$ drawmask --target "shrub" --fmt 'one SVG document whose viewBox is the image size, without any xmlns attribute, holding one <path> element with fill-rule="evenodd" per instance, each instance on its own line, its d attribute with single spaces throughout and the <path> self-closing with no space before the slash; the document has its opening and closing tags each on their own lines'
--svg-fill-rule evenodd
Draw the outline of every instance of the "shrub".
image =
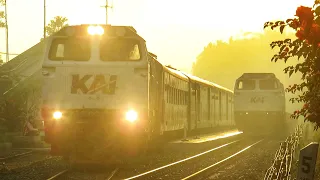
<svg viewBox="0 0 320 180">
<path fill-rule="evenodd" d="M 297 8 L 295 17 L 284 21 L 267 22 L 264 24 L 264 28 L 269 27 L 273 30 L 278 28 L 282 34 L 285 27 L 289 27 L 296 32 L 296 39 L 287 39 L 276 41 L 274 41 L 270 44 L 271 48 L 279 47 L 279 52 L 272 57 L 271 61 L 277 62 L 278 60 L 282 60 L 286 62 L 292 57 L 297 57 L 302 60 L 294 66 L 288 66 L 283 71 L 291 76 L 294 73 L 300 72 L 302 75 L 302 83 L 290 85 L 286 90 L 288 92 L 294 93 L 301 92 L 295 97 L 290 99 L 291 103 L 299 102 L 303 102 L 304 106 L 299 110 L 293 111 L 292 117 L 296 119 L 301 116 L 303 116 L 305 121 L 315 123 L 315 130 L 319 129 L 320 123 L 320 47 L 320 0 L 316 0 L 313 7 L 309 7 L 301 6 Z"/>
</svg>

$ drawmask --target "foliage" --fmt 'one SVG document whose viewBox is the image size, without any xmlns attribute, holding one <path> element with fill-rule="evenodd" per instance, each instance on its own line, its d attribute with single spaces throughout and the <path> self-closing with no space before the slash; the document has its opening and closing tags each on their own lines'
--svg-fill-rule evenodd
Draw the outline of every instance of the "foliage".
<svg viewBox="0 0 320 180">
<path fill-rule="evenodd" d="M 68 19 L 65 17 L 59 16 L 55 16 L 57 17 L 54 17 L 54 19 L 50 21 L 50 22 L 46 27 L 46 32 L 48 36 L 49 36 L 60 30 L 62 28 L 69 25 L 67 23 Z"/>
<path fill-rule="evenodd" d="M 0 28 L 4 28 L 5 26 L 5 16 L 4 11 L 0 11 Z"/>
<path fill-rule="evenodd" d="M 65 17 L 59 16 L 55 16 L 57 17 L 54 17 L 54 19 L 50 21 L 50 22 L 46 27 L 46 35 L 49 36 L 60 30 L 62 28 L 69 25 L 67 23 L 68 19 Z M 40 41 L 44 40 L 43 39 L 42 37 Z"/>
<path fill-rule="evenodd" d="M 23 115 L 23 110 L 21 106 L 22 104 L 16 102 L 12 100 L 6 100 L 1 104 L 0 118 L 2 121 L 2 123 L 10 132 L 19 131 L 22 129 L 22 124 L 23 118 L 22 113 Z"/>
<path fill-rule="evenodd" d="M 209 43 L 203 50 L 201 54 L 197 57 L 197 61 L 193 65 L 192 71 L 194 75 L 198 76 L 228 88 L 232 90 L 236 79 L 246 72 L 266 72 L 275 73 L 282 83 L 286 86 L 292 83 L 300 82 L 300 78 L 298 75 L 294 75 L 294 77 L 289 79 L 282 71 L 288 64 L 283 63 L 273 63 L 268 61 L 276 51 L 269 48 L 268 44 L 275 40 L 282 38 L 293 38 L 295 37 L 294 33 L 289 33 L 281 34 L 270 30 L 266 30 L 262 33 L 247 33 L 241 34 L 242 38 L 231 37 L 228 42 L 218 41 L 214 43 Z M 287 111 L 292 111 L 298 108 L 302 104 L 292 104 L 287 101 Z"/>
<path fill-rule="evenodd" d="M 295 111 L 292 117 L 297 118 L 302 115 L 305 119 L 305 120 L 316 124 L 315 129 L 320 128 L 320 54 L 320 5 L 319 7 L 320 1 L 316 0 L 313 7 L 309 7 L 301 6 L 297 8 L 295 18 L 289 19 L 285 21 L 266 22 L 263 28 L 269 27 L 273 30 L 277 26 L 282 34 L 285 27 L 289 27 L 296 32 L 296 39 L 290 38 L 278 41 L 275 41 L 270 44 L 271 48 L 279 47 L 279 51 L 271 59 L 271 61 L 275 61 L 282 60 L 286 63 L 290 57 L 297 57 L 303 60 L 293 66 L 289 66 L 283 70 L 290 76 L 294 73 L 300 72 L 302 75 L 302 82 L 299 84 L 294 84 L 285 89 L 294 94 L 297 92 L 302 92 L 302 94 L 290 99 L 291 103 L 302 102 L 305 104 L 300 110 Z"/>
<path fill-rule="evenodd" d="M 6 27 L 5 24 L 5 12 L 4 11 L 0 11 L 0 28 L 2 28 Z M 0 0 L 0 6 L 4 6 L 5 4 L 4 0 Z"/>
<path fill-rule="evenodd" d="M 41 95 L 41 87 L 39 81 L 32 79 L 24 79 L 23 84 L 18 85 L 15 89 L 10 91 L 8 95 L 3 95 L 1 100 L 0 111 L 0 126 L 3 125 L 11 132 L 17 131 L 21 131 L 26 121 L 28 121 L 35 125 L 35 121 L 38 120 L 38 117 L 40 109 L 41 98 L 38 97 Z"/>
</svg>

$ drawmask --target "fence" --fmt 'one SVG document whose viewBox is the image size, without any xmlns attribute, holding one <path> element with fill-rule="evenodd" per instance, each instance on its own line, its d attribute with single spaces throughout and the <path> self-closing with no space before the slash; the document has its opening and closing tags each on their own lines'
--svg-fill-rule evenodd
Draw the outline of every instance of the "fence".
<svg viewBox="0 0 320 180">
<path fill-rule="evenodd" d="M 297 157 L 298 153 L 298 146 L 300 142 L 300 140 L 302 136 L 302 125 L 298 125 L 300 126 L 297 126 L 293 134 L 288 137 L 285 141 L 280 143 L 280 147 L 276 152 L 273 164 L 272 165 L 267 171 L 265 175 L 264 180 L 287 180 L 291 179 L 291 176 L 292 164 Z"/>
</svg>

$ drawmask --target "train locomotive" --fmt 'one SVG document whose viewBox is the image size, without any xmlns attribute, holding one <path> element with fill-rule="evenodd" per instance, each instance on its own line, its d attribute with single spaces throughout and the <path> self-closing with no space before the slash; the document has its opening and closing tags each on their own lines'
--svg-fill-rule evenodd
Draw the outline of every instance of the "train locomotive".
<svg viewBox="0 0 320 180">
<path fill-rule="evenodd" d="M 236 80 L 234 90 L 234 107 L 235 121 L 238 128 L 243 131 L 258 133 L 267 133 L 274 132 L 278 130 L 283 131 L 285 127 L 286 123 L 286 113 L 285 92 L 283 84 L 277 78 L 274 73 L 245 73 Z"/>
<path fill-rule="evenodd" d="M 42 68 L 43 84 L 43 103 L 41 112 L 45 128 L 45 139 L 51 146 L 51 154 L 74 159 L 102 160 L 119 153 L 124 156 L 135 154 L 167 134 L 174 132 L 191 132 L 209 128 L 216 128 L 235 125 L 233 114 L 233 91 L 210 82 L 161 64 L 157 59 L 156 55 L 148 52 L 145 40 L 137 34 L 136 30 L 130 26 L 92 25 L 76 25 L 65 27 L 53 35 L 49 37 L 45 52 Z"/>
</svg>

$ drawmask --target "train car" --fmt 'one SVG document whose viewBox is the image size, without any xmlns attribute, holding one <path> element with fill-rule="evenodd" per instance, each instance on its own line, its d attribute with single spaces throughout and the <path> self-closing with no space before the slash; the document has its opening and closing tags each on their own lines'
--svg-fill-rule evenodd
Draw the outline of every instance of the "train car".
<svg viewBox="0 0 320 180">
<path fill-rule="evenodd" d="M 51 144 L 51 154 L 59 156 L 64 156 L 74 160 L 85 159 L 103 160 L 113 155 L 121 153 L 123 158 L 127 154 L 135 154 L 145 147 L 162 138 L 166 134 L 185 130 L 189 132 L 208 128 L 233 125 L 233 92 L 216 84 L 212 83 L 163 65 L 158 61 L 156 55 L 148 52 L 145 40 L 139 36 L 133 27 L 125 26 L 97 25 L 78 25 L 65 27 L 49 38 L 44 57 L 42 72 L 44 80 L 43 89 L 43 95 L 42 116 L 45 128 L 45 140 Z"/>
<path fill-rule="evenodd" d="M 284 87 L 280 80 L 276 78 L 275 73 L 245 73 L 236 80 L 234 90 L 234 105 L 235 121 L 237 126 L 240 130 L 247 131 L 270 132 L 274 130 L 281 129 L 284 127 L 286 119 L 285 94 Z"/>
<path fill-rule="evenodd" d="M 233 91 L 216 84 L 192 75 L 180 71 L 169 66 L 164 66 L 153 57 L 150 57 L 151 70 L 151 74 L 158 72 L 160 75 L 150 75 L 152 77 L 159 77 L 159 81 L 155 78 L 153 83 L 158 85 L 153 86 L 151 82 L 150 86 L 155 88 L 155 93 L 159 93 L 159 95 L 154 94 L 150 96 L 155 99 L 154 102 L 158 102 L 155 106 L 155 110 L 158 114 L 154 121 L 160 120 L 156 126 L 157 130 L 156 137 L 159 134 L 167 134 L 174 131 L 174 132 L 187 130 L 189 134 L 194 134 L 208 132 L 213 128 L 230 127 L 235 125 L 233 114 Z M 156 66 L 151 64 L 157 64 L 159 68 L 151 68 Z M 163 83 L 163 86 L 159 85 Z"/>
</svg>

